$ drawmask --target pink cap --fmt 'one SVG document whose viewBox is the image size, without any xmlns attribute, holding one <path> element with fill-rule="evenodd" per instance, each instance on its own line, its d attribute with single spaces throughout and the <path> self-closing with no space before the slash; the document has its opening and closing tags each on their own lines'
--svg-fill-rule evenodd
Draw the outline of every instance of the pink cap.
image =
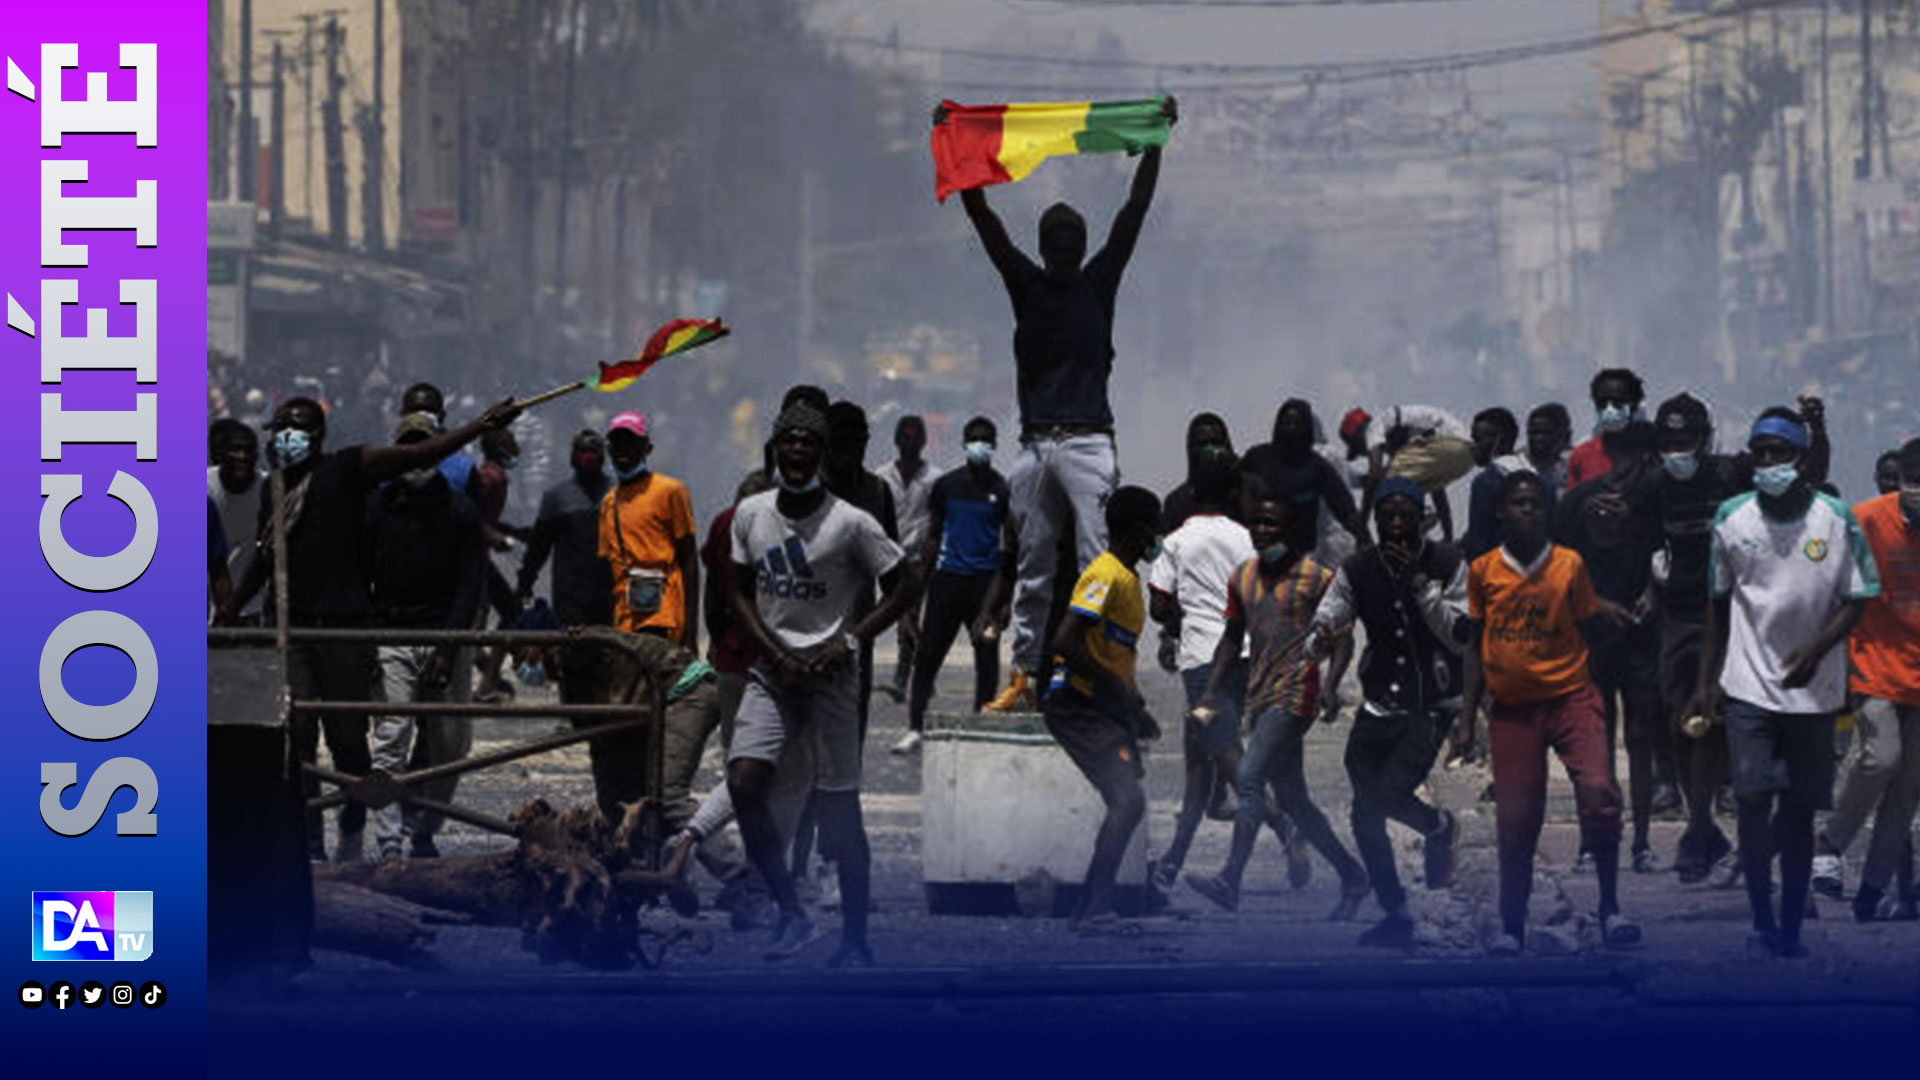
<svg viewBox="0 0 1920 1080">
<path fill-rule="evenodd" d="M 643 414 L 629 411 L 619 414 L 613 417 L 608 426 L 608 433 L 621 430 L 629 431 L 638 436 L 644 438 L 648 436 L 648 423 L 646 418 Z"/>
</svg>

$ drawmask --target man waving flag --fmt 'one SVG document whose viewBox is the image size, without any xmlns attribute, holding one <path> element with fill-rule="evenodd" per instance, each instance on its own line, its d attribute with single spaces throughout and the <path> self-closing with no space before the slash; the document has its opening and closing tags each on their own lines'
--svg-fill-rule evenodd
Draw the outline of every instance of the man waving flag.
<svg viewBox="0 0 1920 1080">
<path fill-rule="evenodd" d="M 1146 148 L 1166 145 L 1173 121 L 1165 96 L 1142 100 L 1107 102 L 1047 103 L 964 106 L 945 100 L 937 111 L 930 145 L 936 168 L 936 197 L 942 203 L 952 192 L 1025 179 L 1042 161 L 1055 156 L 1117 152 L 1138 153 Z"/>
</svg>

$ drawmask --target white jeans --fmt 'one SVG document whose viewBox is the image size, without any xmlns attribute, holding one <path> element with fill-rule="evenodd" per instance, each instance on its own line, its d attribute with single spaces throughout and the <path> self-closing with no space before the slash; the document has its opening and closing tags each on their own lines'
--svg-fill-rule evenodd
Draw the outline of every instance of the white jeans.
<svg viewBox="0 0 1920 1080">
<path fill-rule="evenodd" d="M 433 717 L 418 725 L 412 716 L 378 715 L 373 719 L 370 747 L 372 765 L 391 774 L 461 760 L 471 752 L 472 722 L 471 717 Z M 467 694 L 423 687 L 419 678 L 436 649 L 430 646 L 381 646 L 378 651 L 382 700 L 404 702 L 466 700 Z M 399 852 L 404 834 L 432 837 L 444 822 L 442 815 L 395 803 L 371 812 L 372 832 L 380 853 Z M 451 802 L 458 784 L 457 774 L 412 787 L 411 792 L 436 801 Z M 451 676 L 454 687 L 469 684 L 473 650 L 464 647 L 456 652 Z M 422 731 L 420 745 L 415 747 L 416 726 Z"/>
<path fill-rule="evenodd" d="M 1013 608 L 1013 661 L 1022 670 L 1031 673 L 1040 669 L 1046 646 L 1043 637 L 1053 598 L 1060 536 L 1071 515 L 1078 569 L 1085 569 L 1106 547 L 1105 503 L 1120 482 L 1114 438 L 1105 434 L 1024 440 L 1008 476 L 1010 498 L 1009 521 L 1019 543 L 1017 579 Z"/>
</svg>

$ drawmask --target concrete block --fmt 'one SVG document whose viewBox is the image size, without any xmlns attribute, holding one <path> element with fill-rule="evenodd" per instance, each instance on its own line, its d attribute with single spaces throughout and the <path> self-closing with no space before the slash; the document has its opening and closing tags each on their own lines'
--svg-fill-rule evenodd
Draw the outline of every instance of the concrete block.
<svg viewBox="0 0 1920 1080">
<path fill-rule="evenodd" d="M 1048 879 L 1062 886 L 1081 883 L 1105 809 L 1097 793 L 1048 733 L 1038 714 L 935 714 L 929 714 L 922 751 L 922 874 L 931 896 L 935 887 L 958 885 L 1018 885 Z M 1117 878 L 1121 886 L 1142 887 L 1146 876 L 1147 826 L 1144 820 L 1131 839 Z"/>
</svg>

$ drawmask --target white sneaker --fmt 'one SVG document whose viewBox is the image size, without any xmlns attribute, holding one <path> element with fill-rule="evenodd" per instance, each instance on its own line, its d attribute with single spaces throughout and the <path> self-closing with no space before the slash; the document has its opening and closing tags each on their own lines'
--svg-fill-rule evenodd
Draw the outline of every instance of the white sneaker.
<svg viewBox="0 0 1920 1080">
<path fill-rule="evenodd" d="M 919 731 L 908 730 L 893 746 L 891 752 L 896 755 L 906 755 L 918 750 L 923 740 L 923 735 Z"/>
<path fill-rule="evenodd" d="M 1812 888 L 1815 893 L 1832 898 L 1841 897 L 1844 893 L 1843 866 L 1841 858 L 1836 855 L 1817 855 L 1813 857 L 1812 870 Z"/>
</svg>

